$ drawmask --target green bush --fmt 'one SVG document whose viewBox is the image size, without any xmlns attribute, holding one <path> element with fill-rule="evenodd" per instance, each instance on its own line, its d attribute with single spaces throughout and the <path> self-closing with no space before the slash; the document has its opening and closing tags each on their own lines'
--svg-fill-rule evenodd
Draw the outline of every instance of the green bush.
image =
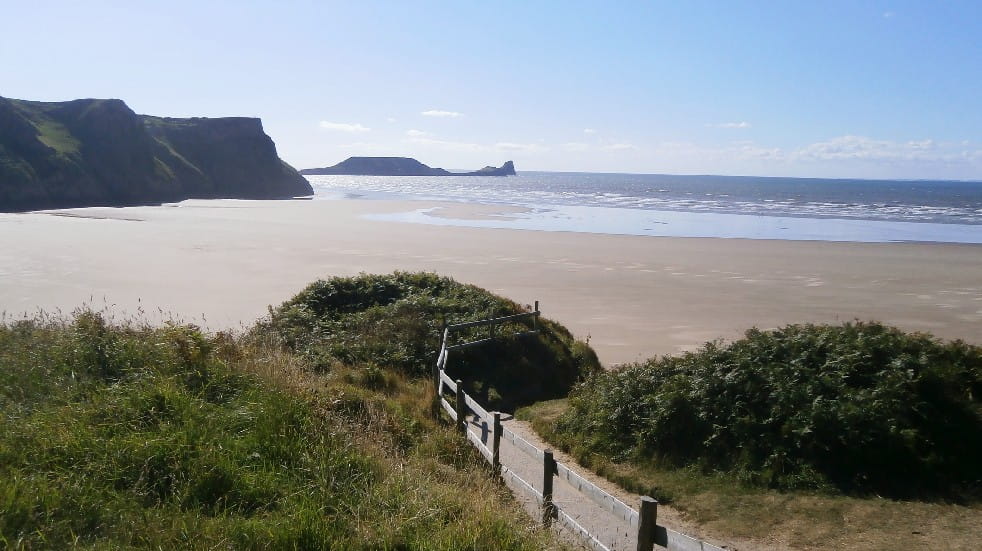
<svg viewBox="0 0 982 551">
<path fill-rule="evenodd" d="M 413 377 L 429 377 L 436 362 L 444 323 L 458 323 L 518 313 L 526 310 L 515 303 L 479 288 L 429 273 L 396 273 L 388 275 L 366 275 L 317 281 L 277 308 L 271 309 L 269 318 L 258 330 L 275 330 L 290 347 L 324 370 L 336 363 L 350 366 L 367 364 L 395 370 Z M 450 376 L 463 379 L 484 402 L 492 407 L 506 408 L 565 395 L 579 379 L 600 366 L 596 356 L 586 343 L 576 341 L 564 327 L 548 320 L 539 320 L 540 335 L 498 339 L 492 343 L 451 353 L 447 371 Z M 458 337 L 465 339 L 484 338 L 487 334 L 476 328 Z M 529 329 L 519 323 L 499 328 L 499 334 Z"/>
<path fill-rule="evenodd" d="M 730 472 L 753 484 L 777 488 L 832 488 L 851 493 L 872 493 L 896 497 L 978 497 L 982 488 L 982 349 L 959 341 L 943 343 L 925 334 L 908 334 L 878 323 L 855 322 L 839 326 L 793 325 L 774 331 L 751 330 L 733 344 L 707 343 L 701 350 L 678 357 L 663 357 L 595 376 L 578 386 L 571 397 L 569 410 L 557 421 L 557 431 L 565 441 L 577 443 L 584 450 L 621 460 L 656 461 L 663 465 Z"/>
</svg>

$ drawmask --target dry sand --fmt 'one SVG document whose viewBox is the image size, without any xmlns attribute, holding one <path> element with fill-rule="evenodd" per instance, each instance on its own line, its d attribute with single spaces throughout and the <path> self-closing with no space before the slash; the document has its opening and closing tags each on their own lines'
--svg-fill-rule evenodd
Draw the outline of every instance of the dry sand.
<svg viewBox="0 0 982 551">
<path fill-rule="evenodd" d="M 934 244 L 879 244 L 645 237 L 433 226 L 365 220 L 362 215 L 443 206 L 443 216 L 483 218 L 513 213 L 506 208 L 477 205 L 355 200 L 317 201 L 227 201 L 188 201 L 175 206 L 78 209 L 45 213 L 0 214 L 0 309 L 9 317 L 40 309 L 69 311 L 85 303 L 132 314 L 143 311 L 153 319 L 161 310 L 214 329 L 247 325 L 318 277 L 399 270 L 430 270 L 481 286 L 524 303 L 540 300 L 544 314 L 567 325 L 578 337 L 589 338 L 605 363 L 615 364 L 694 348 L 708 339 L 738 337 L 750 326 L 767 328 L 795 322 L 830 322 L 874 318 L 905 328 L 982 344 L 982 246 Z"/>
</svg>

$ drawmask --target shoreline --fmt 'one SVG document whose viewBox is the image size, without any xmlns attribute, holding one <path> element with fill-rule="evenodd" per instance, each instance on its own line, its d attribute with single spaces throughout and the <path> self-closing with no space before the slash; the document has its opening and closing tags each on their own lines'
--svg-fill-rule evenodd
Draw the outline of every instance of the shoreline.
<svg viewBox="0 0 982 551">
<path fill-rule="evenodd" d="M 433 225 L 366 219 L 367 215 L 392 214 L 428 207 L 479 220 L 518 217 L 523 211 L 503 205 L 413 200 L 341 199 L 306 201 L 193 200 L 170 206 L 74 209 L 0 215 L 0 309 L 9 317 L 43 310 L 71 311 L 91 298 L 102 299 L 122 315 L 143 312 L 155 319 L 169 312 L 212 330 L 243 328 L 318 278 L 353 275 L 361 272 L 432 271 L 489 289 L 524 304 L 539 299 L 545 316 L 560 321 L 581 338 L 588 338 L 605 364 L 611 365 L 690 350 L 709 340 L 738 338 L 749 327 L 771 328 L 790 323 L 817 323 L 875 319 L 908 330 L 928 331 L 941 338 L 982 343 L 982 248 L 974 244 L 928 243 L 875 243 L 662 237 Z"/>
<path fill-rule="evenodd" d="M 411 209 L 403 212 L 368 215 L 373 220 L 449 226 L 598 234 L 618 236 L 730 239 L 856 243 L 940 243 L 982 245 L 982 225 L 874 220 L 867 219 L 708 212 L 696 212 L 589 206 L 551 205 L 537 207 L 527 204 L 499 204 L 478 215 L 460 215 L 471 205 L 476 209 L 492 206 L 485 203 L 464 203 L 458 208 L 442 206 Z"/>
</svg>

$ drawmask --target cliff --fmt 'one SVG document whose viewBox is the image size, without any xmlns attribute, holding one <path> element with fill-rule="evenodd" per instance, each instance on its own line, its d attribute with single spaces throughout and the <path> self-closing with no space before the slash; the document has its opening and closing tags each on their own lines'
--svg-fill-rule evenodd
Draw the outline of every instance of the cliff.
<svg viewBox="0 0 982 551">
<path fill-rule="evenodd" d="M 516 174 L 513 162 L 509 160 L 499 168 L 488 166 L 477 171 L 460 173 L 453 173 L 441 168 L 432 168 L 412 158 L 402 157 L 351 157 L 331 167 L 304 169 L 299 174 L 310 175 L 367 175 L 390 176 L 504 176 Z"/>
<path fill-rule="evenodd" d="M 86 206 L 120 206 L 178 201 L 190 198 L 238 198 L 261 199 L 286 198 L 313 194 L 308 182 L 278 157 L 273 141 L 264 133 L 259 118 L 165 118 L 137 115 L 123 101 L 90 99 L 48 103 L 0 98 L 0 212 Z"/>
</svg>

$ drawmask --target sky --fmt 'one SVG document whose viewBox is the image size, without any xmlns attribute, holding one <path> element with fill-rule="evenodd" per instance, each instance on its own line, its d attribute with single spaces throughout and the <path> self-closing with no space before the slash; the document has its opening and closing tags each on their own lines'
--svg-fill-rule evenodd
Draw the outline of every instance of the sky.
<svg viewBox="0 0 982 551">
<path fill-rule="evenodd" d="M 135 112 L 165 116 L 259 116 L 283 159 L 297 168 L 328 166 L 354 155 L 414 157 L 427 164 L 452 169 L 471 169 L 512 160 L 523 170 L 923 179 L 982 179 L 982 1 L 827 1 L 471 2 L 187 1 L 65 2 L 5 0 L 0 27 L 0 96 L 53 102 L 83 97 L 122 98 Z"/>
</svg>

